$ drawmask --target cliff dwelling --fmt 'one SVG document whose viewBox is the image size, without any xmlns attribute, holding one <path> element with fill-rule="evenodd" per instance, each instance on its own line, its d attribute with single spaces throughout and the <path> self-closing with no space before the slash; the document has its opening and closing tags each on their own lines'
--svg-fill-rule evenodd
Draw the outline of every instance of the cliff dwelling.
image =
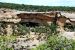
<svg viewBox="0 0 75 50">
<path fill-rule="evenodd" d="M 21 23 L 26 23 L 28 25 L 32 25 L 32 26 L 36 25 L 36 26 L 44 24 L 44 25 L 48 23 L 52 22 L 55 16 L 55 13 L 51 12 L 52 13 L 46 12 L 48 13 L 42 12 L 30 12 L 28 13 L 21 13 L 16 15 L 20 18 L 21 18 Z"/>
<path fill-rule="evenodd" d="M 53 22 L 55 22 L 59 27 L 60 25 L 61 30 L 64 30 L 64 26 L 67 22 L 67 20 L 71 21 L 69 22 L 73 24 L 74 20 L 73 22 L 69 17 L 69 20 L 66 16 L 62 16 L 60 12 L 18 12 L 20 13 L 15 12 L 11 13 L 13 12 L 3 12 L 5 13 L 1 13 L 0 16 L 0 21 L 1 23 L 5 23 L 7 25 L 4 25 L 8 27 L 2 28 L 5 32 L 6 29 L 6 33 L 8 31 L 9 33 L 8 29 L 11 28 L 12 28 L 16 27 L 15 29 L 13 30 L 17 29 L 17 27 L 17 26 L 14 26 L 18 24 L 25 25 L 28 27 L 32 27 L 44 25 L 50 24 L 49 25 Z M 14 31 L 10 32 L 13 33 L 13 32 Z M 3 15 L 2 16 L 2 14 L 3 14 Z M 13 29 L 11 29 L 11 30 L 12 30 Z"/>
</svg>

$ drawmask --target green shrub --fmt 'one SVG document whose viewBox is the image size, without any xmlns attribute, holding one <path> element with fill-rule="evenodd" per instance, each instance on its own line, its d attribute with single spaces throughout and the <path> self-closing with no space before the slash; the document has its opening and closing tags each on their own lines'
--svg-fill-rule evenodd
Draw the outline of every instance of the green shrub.
<svg viewBox="0 0 75 50">
<path fill-rule="evenodd" d="M 53 23 L 52 22 L 49 28 L 51 29 L 51 33 L 57 33 L 56 28 L 57 30 L 57 25 Z"/>
<path fill-rule="evenodd" d="M 29 33 L 30 29 L 25 26 L 27 25 L 23 25 L 19 24 L 17 25 L 18 27 L 17 31 L 18 30 L 17 36 L 18 35 L 24 35 L 28 33 Z"/>
<path fill-rule="evenodd" d="M 13 49 L 14 48 L 7 46 L 11 44 L 8 44 L 12 42 L 15 41 L 16 37 L 12 36 L 7 36 L 3 35 L 5 36 L 0 36 L 0 50 L 15 50 Z"/>
<path fill-rule="evenodd" d="M 48 36 L 47 42 L 44 44 L 42 44 L 31 50 L 75 50 L 75 41 L 66 39 L 65 37 L 58 37 L 57 35 L 53 35 L 49 37 Z"/>
</svg>

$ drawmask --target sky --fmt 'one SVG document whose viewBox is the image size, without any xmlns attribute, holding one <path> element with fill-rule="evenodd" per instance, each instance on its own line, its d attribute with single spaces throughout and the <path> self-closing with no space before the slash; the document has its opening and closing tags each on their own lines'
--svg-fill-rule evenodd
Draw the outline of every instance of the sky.
<svg viewBox="0 0 75 50">
<path fill-rule="evenodd" d="M 50 6 L 70 6 L 75 7 L 75 0 L 0 0 L 0 2 L 13 3 L 21 4 L 32 5 L 37 5 Z"/>
</svg>

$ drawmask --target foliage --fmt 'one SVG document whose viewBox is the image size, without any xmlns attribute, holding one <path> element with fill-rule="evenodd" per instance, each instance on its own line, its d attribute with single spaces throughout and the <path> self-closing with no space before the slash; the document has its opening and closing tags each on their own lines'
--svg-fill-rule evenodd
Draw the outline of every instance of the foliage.
<svg viewBox="0 0 75 50">
<path fill-rule="evenodd" d="M 51 33 L 55 33 L 53 34 L 57 33 L 56 28 L 57 30 L 57 25 L 53 23 L 52 22 L 50 26 L 49 26 L 51 30 Z"/>
<path fill-rule="evenodd" d="M 14 36 L 9 36 L 3 35 L 5 36 L 0 36 L 0 50 L 15 50 L 11 47 L 10 43 L 14 41 L 15 41 L 16 37 Z"/>
<path fill-rule="evenodd" d="M 66 39 L 65 37 L 59 37 L 56 35 L 52 35 L 54 36 L 49 36 L 47 42 L 44 44 L 42 44 L 36 47 L 37 48 L 32 48 L 32 50 L 75 50 L 75 41 Z"/>
<path fill-rule="evenodd" d="M 32 29 L 33 32 L 42 33 L 46 33 L 46 28 L 42 26 L 38 26 L 40 27 L 35 27 L 33 31 Z"/>
<path fill-rule="evenodd" d="M 36 11 L 40 12 L 44 11 L 42 12 L 51 11 L 75 11 L 75 7 L 70 7 L 66 6 L 68 7 L 62 6 L 39 6 L 35 5 L 37 6 L 32 5 L 28 5 L 20 4 L 6 3 L 4 3 L 0 2 L 0 8 L 6 8 L 19 10 L 26 11 Z"/>
<path fill-rule="evenodd" d="M 25 25 L 18 24 L 18 34 L 23 35 L 27 34 L 28 32 L 29 34 L 29 28 L 25 27 L 27 26 Z"/>
</svg>

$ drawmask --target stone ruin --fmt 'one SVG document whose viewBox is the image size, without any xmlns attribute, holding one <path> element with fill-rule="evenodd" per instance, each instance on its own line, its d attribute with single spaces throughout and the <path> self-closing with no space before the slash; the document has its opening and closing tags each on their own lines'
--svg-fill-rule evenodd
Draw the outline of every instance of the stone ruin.
<svg viewBox="0 0 75 50">
<path fill-rule="evenodd" d="M 41 24 L 51 24 L 52 22 L 56 22 L 57 25 L 59 25 L 61 31 L 64 31 L 64 26 L 67 21 L 69 21 L 69 23 L 73 23 L 73 25 L 75 21 L 70 19 L 68 16 L 67 18 L 65 14 L 64 16 L 62 12 L 62 15 L 59 11 L 57 12 L 58 11 L 44 12 L 30 12 L 20 11 L 8 9 L 3 8 L 1 9 L 0 10 L 0 23 L 4 23 L 2 24 L 6 27 L 2 28 L 1 26 L 2 32 L 6 32 L 5 33 L 5 34 L 9 35 L 13 33 L 12 29 L 13 31 L 13 28 L 12 27 L 16 25 L 14 24 L 21 23 L 30 23 L 27 25 L 35 25 L 36 23 Z M 4 33 L 1 33 L 1 35 L 2 34 Z"/>
</svg>

